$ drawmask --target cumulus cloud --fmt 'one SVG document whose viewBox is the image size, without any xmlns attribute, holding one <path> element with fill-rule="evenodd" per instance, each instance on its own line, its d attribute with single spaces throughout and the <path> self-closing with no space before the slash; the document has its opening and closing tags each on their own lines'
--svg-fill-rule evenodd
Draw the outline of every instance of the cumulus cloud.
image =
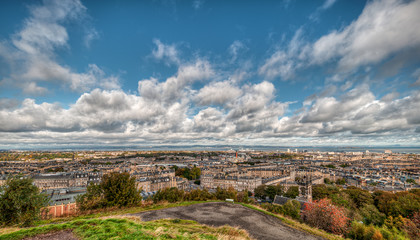
<svg viewBox="0 0 420 240">
<path fill-rule="evenodd" d="M 205 86 L 199 91 L 195 97 L 196 102 L 200 105 L 224 105 L 233 101 L 239 97 L 243 93 L 239 87 L 235 86 L 229 81 L 224 81 L 222 82 L 213 82 Z"/>
<path fill-rule="evenodd" d="M 4 78 L 0 80 L 1 84 L 8 87 L 16 87 L 22 89 L 24 93 L 34 95 L 42 95 L 47 92 L 46 88 L 41 85 L 46 82 L 68 86 L 75 91 L 84 91 L 92 89 L 94 87 L 115 88 L 119 88 L 119 81 L 117 76 L 105 77 L 104 71 L 94 64 L 89 65 L 88 71 L 84 73 L 79 73 L 75 72 L 67 66 L 57 63 L 55 52 L 60 49 L 69 49 L 68 41 L 69 37 L 64 24 L 70 21 L 80 21 L 86 17 L 86 9 L 79 0 L 51 1 L 45 0 L 42 5 L 34 5 L 29 7 L 30 15 L 24 22 L 21 30 L 14 34 L 10 40 L 0 43 L 0 57 L 4 58 L 8 64 L 10 74 Z M 91 36 L 87 36 L 89 42 L 93 39 L 96 34 L 94 29 L 91 29 Z"/>
<path fill-rule="evenodd" d="M 0 130 L 3 136 L 9 136 L 12 142 L 19 139 L 31 142 L 30 138 L 39 137 L 43 142 L 55 141 L 59 143 L 88 143 L 92 141 L 109 144 L 121 141 L 127 144 L 148 142 L 153 144 L 170 143 L 227 143 L 249 141 L 274 144 L 283 138 L 297 141 L 301 138 L 315 142 L 326 141 L 332 144 L 345 136 L 347 142 L 357 144 L 360 138 L 366 139 L 375 138 L 386 142 L 391 140 L 383 136 L 392 136 L 392 140 L 405 142 L 398 134 L 412 135 L 411 141 L 416 138 L 416 132 L 420 125 L 420 92 L 415 92 L 409 96 L 401 98 L 391 92 L 389 96 L 378 100 L 366 85 L 360 85 L 338 96 L 325 95 L 321 94 L 308 103 L 302 110 L 291 115 L 285 115 L 289 104 L 276 101 L 274 84 L 265 81 L 258 83 L 235 86 L 228 82 L 209 83 L 197 91 L 187 91 L 191 84 L 184 86 L 184 96 L 170 102 L 159 97 L 164 85 L 173 80 L 169 78 L 162 82 L 152 79 L 139 81 L 139 94 L 127 93 L 121 90 L 107 90 L 97 89 L 81 95 L 78 100 L 67 109 L 55 103 L 37 103 L 32 99 L 26 99 L 19 104 L 5 99 L 0 99 Z M 192 102 L 208 98 L 198 98 L 199 92 L 205 92 L 218 84 L 233 87 L 237 92 L 234 98 L 222 100 L 223 104 L 210 104 L 217 100 L 208 100 L 209 104 L 196 105 Z M 149 92 L 156 87 L 160 86 L 156 92 Z M 4 140 L 0 140 L 0 145 L 5 146 Z"/>
<path fill-rule="evenodd" d="M 305 42 L 302 37 L 303 33 L 302 28 L 297 31 L 288 46 L 279 48 L 267 58 L 265 62 L 259 69 L 259 73 L 269 79 L 280 77 L 284 80 L 291 79 L 297 70 L 316 65 L 321 65 L 329 63 L 336 64 L 336 70 L 342 73 L 349 73 L 357 71 L 360 67 L 380 64 L 388 58 L 398 56 L 398 61 L 404 63 L 408 62 L 401 58 L 412 58 L 409 53 L 404 55 L 404 51 L 413 50 L 417 51 L 420 47 L 420 32 L 414 27 L 420 20 L 420 1 L 386 0 L 376 0 L 367 3 L 364 9 L 358 18 L 347 26 L 339 30 L 335 30 L 313 42 Z M 326 1 L 324 5 L 328 6 L 335 1 Z M 399 68 L 404 67 L 400 63 Z"/>
<path fill-rule="evenodd" d="M 338 68 L 345 70 L 350 70 L 366 64 L 372 64 L 380 62 L 394 53 L 412 47 L 420 47 L 420 32 L 413 26 L 420 21 L 420 17 L 418 13 L 420 10 L 420 1 L 382 0 L 384 1 L 373 1 L 367 4 L 361 15 L 352 23 L 341 31 L 334 31 L 327 35 L 322 37 L 314 43 L 312 57 L 314 62 L 319 63 L 338 58 L 339 59 Z"/>
<path fill-rule="evenodd" d="M 169 78 L 163 82 L 158 82 L 158 80 L 154 78 L 139 81 L 138 86 L 138 91 L 140 95 L 152 101 L 159 101 L 169 103 L 174 101 L 178 101 L 186 96 L 189 91 L 188 86 L 193 83 L 197 81 L 202 81 L 207 80 L 214 76 L 215 74 L 209 62 L 204 60 L 198 59 L 193 63 L 182 65 L 180 66 L 176 75 Z"/>
</svg>

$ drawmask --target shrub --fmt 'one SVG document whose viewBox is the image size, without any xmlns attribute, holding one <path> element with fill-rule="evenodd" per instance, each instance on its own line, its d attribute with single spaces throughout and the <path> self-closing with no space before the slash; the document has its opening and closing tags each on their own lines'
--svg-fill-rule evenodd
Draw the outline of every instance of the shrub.
<svg viewBox="0 0 420 240">
<path fill-rule="evenodd" d="M 89 210 L 101 208 L 106 207 L 113 207 L 115 206 L 120 207 L 131 206 L 135 206 L 140 204 L 142 199 L 139 191 L 136 186 L 135 177 L 130 177 L 129 173 L 120 173 L 114 172 L 109 174 L 105 174 L 102 178 L 100 185 L 94 185 L 92 184 L 88 186 L 86 194 L 81 195 L 76 198 L 76 202 L 80 210 Z"/>
<path fill-rule="evenodd" d="M 305 203 L 303 212 L 302 213 L 302 219 L 311 226 L 319 228 L 335 234 L 342 234 L 346 232 L 349 219 L 344 208 L 336 206 L 332 204 L 331 200 L 324 198 L 325 199 L 318 200 L 311 203 Z"/>
<path fill-rule="evenodd" d="M 363 222 L 368 225 L 371 224 L 375 225 L 380 226 L 384 223 L 385 218 L 385 214 L 379 212 L 379 211 L 374 205 L 368 204 L 370 205 L 365 205 L 364 207 L 360 209 L 360 214 L 361 214 L 363 218 Z"/>
<path fill-rule="evenodd" d="M 284 214 L 284 210 L 282 205 L 277 205 L 268 203 L 264 203 L 260 205 L 262 208 L 270 212 L 280 214 Z"/>
<path fill-rule="evenodd" d="M 406 233 L 410 236 L 410 239 L 420 239 L 420 227 L 419 225 L 414 223 L 412 220 L 408 219 L 404 219 L 404 226 L 403 228 Z"/>
<path fill-rule="evenodd" d="M 223 189 L 219 187 L 217 187 L 215 195 L 216 198 L 220 200 L 233 199 L 235 201 L 237 201 L 237 191 L 235 190 L 231 187 L 228 189 Z"/>
<path fill-rule="evenodd" d="M 237 193 L 237 197 L 236 197 L 238 202 L 249 203 L 251 203 L 252 202 L 250 198 L 249 197 L 248 191 L 242 191 Z"/>
<path fill-rule="evenodd" d="M 205 189 L 204 190 L 196 189 L 197 190 L 193 190 L 187 193 L 185 193 L 185 199 L 191 201 L 204 201 L 214 199 L 214 196 Z"/>
<path fill-rule="evenodd" d="M 360 223 L 355 221 L 351 223 L 351 227 L 347 235 L 349 238 L 357 240 L 382 240 L 383 238 L 381 231 L 373 226 L 367 226 L 362 223 Z"/>
<path fill-rule="evenodd" d="M 283 205 L 283 209 L 284 215 L 286 215 L 291 217 L 294 219 L 298 220 L 300 219 L 301 205 L 299 201 L 295 200 L 289 200 Z"/>
<path fill-rule="evenodd" d="M 26 178 L 19 176 L 15 176 L 6 180 L 5 186 L 0 187 L 0 224 L 5 225 L 21 224 L 23 226 L 28 226 L 34 221 L 40 218 L 41 210 L 44 207 L 48 205 L 49 200 L 47 196 L 40 193 L 38 188 L 33 183 L 32 179 Z"/>
<path fill-rule="evenodd" d="M 103 192 L 104 198 L 107 206 L 116 206 L 120 207 L 129 206 L 134 206 L 139 204 L 142 199 L 139 191 L 136 186 L 135 177 L 130 177 L 130 173 L 120 173 L 114 172 L 109 174 L 105 174 L 102 178 L 100 185 Z"/>
<path fill-rule="evenodd" d="M 178 188 L 174 187 L 170 188 L 168 188 L 161 190 L 159 190 L 153 197 L 153 201 L 156 203 L 162 201 L 167 201 L 173 203 L 182 201 L 184 198 L 184 194 L 185 194 L 183 190 L 179 190 Z"/>
</svg>

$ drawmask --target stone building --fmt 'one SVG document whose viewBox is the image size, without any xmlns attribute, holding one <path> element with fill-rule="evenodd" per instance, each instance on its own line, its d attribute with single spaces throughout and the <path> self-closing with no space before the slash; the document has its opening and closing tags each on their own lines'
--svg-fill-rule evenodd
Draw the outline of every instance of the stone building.
<svg viewBox="0 0 420 240">
<path fill-rule="evenodd" d="M 204 188 L 211 189 L 215 189 L 218 187 L 225 189 L 227 189 L 231 187 L 238 191 L 242 191 L 247 190 L 253 192 L 255 188 L 262 184 L 262 179 L 259 177 L 241 176 L 243 177 L 233 176 L 222 176 L 202 175 L 200 181 L 201 179 L 201 186 Z"/>
</svg>

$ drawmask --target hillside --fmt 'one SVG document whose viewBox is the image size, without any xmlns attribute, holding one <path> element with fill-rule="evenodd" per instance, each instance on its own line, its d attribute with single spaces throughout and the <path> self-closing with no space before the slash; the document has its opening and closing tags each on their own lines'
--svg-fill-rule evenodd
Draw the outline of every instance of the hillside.
<svg viewBox="0 0 420 240">
<path fill-rule="evenodd" d="M 211 227 L 199 224 L 197 222 L 189 220 L 169 219 L 143 222 L 137 217 L 121 217 L 117 218 L 81 220 L 77 220 L 65 223 L 48 225 L 20 230 L 12 233 L 1 235 L 0 240 L 16 240 L 20 239 L 31 240 L 47 240 L 58 239 L 62 240 L 85 239 L 155 239 L 233 239 L 240 240 L 251 239 L 246 231 L 228 226 L 215 227 Z"/>
</svg>

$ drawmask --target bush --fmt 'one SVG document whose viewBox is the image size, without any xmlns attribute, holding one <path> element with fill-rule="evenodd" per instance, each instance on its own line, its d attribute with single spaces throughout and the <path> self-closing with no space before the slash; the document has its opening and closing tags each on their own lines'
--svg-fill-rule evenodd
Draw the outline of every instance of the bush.
<svg viewBox="0 0 420 240">
<path fill-rule="evenodd" d="M 158 191 L 153 197 L 154 204 L 155 203 L 162 201 L 167 201 L 173 203 L 182 201 L 184 198 L 184 194 L 185 194 L 183 190 L 179 190 L 178 188 L 174 187 L 170 188 L 168 188 L 161 190 Z"/>
<path fill-rule="evenodd" d="M 130 173 L 115 173 L 106 174 L 103 176 L 101 181 L 100 186 L 103 192 L 105 201 L 108 206 L 116 206 L 120 207 L 129 206 L 134 206 L 140 204 L 142 199 L 140 193 L 136 185 L 135 177 L 130 177 Z"/>
<path fill-rule="evenodd" d="M 360 213 L 363 218 L 363 222 L 368 225 L 371 224 L 375 225 L 380 226 L 384 223 L 385 218 L 385 214 L 379 212 L 379 211 L 374 205 L 368 204 L 370 205 L 365 205 L 364 207 L 360 209 Z"/>
<path fill-rule="evenodd" d="M 5 185 L 0 188 L 0 225 L 7 225 L 20 224 L 24 226 L 32 225 L 33 221 L 40 219 L 41 209 L 48 205 L 49 200 L 47 196 L 40 193 L 38 188 L 33 183 L 32 179 L 15 176 L 7 179 Z"/>
<path fill-rule="evenodd" d="M 136 206 L 140 204 L 142 199 L 139 191 L 136 186 L 135 177 L 130 177 L 129 173 L 120 173 L 115 172 L 103 175 L 100 185 L 94 185 L 92 184 L 88 186 L 86 194 L 81 195 L 76 198 L 76 202 L 80 210 L 89 210 L 101 208 L 106 207 L 111 207 L 118 206 L 116 207 Z"/>
<path fill-rule="evenodd" d="M 233 199 L 235 201 L 237 201 L 237 191 L 235 190 L 231 187 L 228 189 L 223 189 L 219 187 L 217 187 L 215 195 L 216 198 L 220 200 Z"/>
<path fill-rule="evenodd" d="M 283 206 L 283 211 L 284 215 L 286 215 L 292 217 L 293 219 L 300 220 L 301 204 L 296 200 L 288 200 Z"/>
<path fill-rule="evenodd" d="M 260 205 L 262 208 L 270 212 L 280 214 L 284 214 L 284 210 L 282 205 L 277 205 L 268 203 L 264 203 Z"/>
<path fill-rule="evenodd" d="M 203 190 L 197 189 L 189 192 L 185 193 L 185 200 L 192 201 L 204 201 L 214 199 L 215 197 L 205 189 Z"/>
<path fill-rule="evenodd" d="M 252 201 L 249 197 L 248 191 L 242 191 L 237 193 L 237 197 L 236 197 L 238 202 L 249 203 L 253 202 Z"/>
<path fill-rule="evenodd" d="M 347 236 L 348 237 L 352 239 L 359 240 L 382 240 L 383 238 L 381 231 L 373 226 L 367 226 L 362 223 L 359 223 L 355 221 L 352 224 Z"/>
<path fill-rule="evenodd" d="M 404 226 L 403 228 L 406 233 L 410 236 L 410 239 L 420 239 L 420 224 L 416 224 L 415 221 L 413 221 L 409 219 L 404 219 Z"/>
<path fill-rule="evenodd" d="M 324 199 L 318 200 L 311 203 L 305 203 L 303 212 L 302 213 L 302 219 L 311 226 L 319 228 L 335 234 L 342 234 L 346 232 L 349 219 L 344 208 L 336 206 L 332 204 L 331 200 L 326 198 Z"/>
</svg>

